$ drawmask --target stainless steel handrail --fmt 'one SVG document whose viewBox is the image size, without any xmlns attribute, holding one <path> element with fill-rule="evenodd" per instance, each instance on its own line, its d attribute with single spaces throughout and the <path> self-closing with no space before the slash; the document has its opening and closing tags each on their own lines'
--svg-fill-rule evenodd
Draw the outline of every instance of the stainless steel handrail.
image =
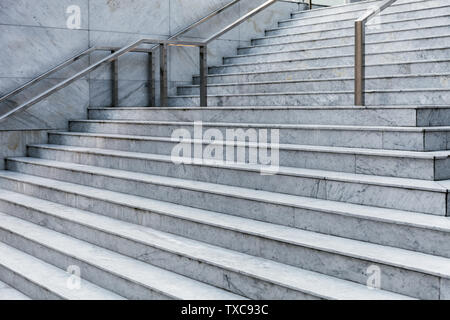
<svg viewBox="0 0 450 320">
<path fill-rule="evenodd" d="M 4 102 L 8 99 L 29 88 L 40 81 L 47 78 L 84 57 L 96 51 L 109 51 L 114 52 L 120 50 L 120 48 L 110 47 L 92 47 L 75 55 L 67 60 L 24 84 L 8 93 L 0 97 L 0 103 Z M 185 28 L 173 35 L 167 40 L 172 40 L 192 30 L 196 27 L 216 16 L 230 7 L 241 1 L 242 0 L 234 0 L 217 9 Z M 153 76 L 154 67 L 152 61 L 152 52 L 160 46 L 157 45 L 150 49 L 136 49 L 131 52 L 146 52 L 150 54 L 150 69 L 152 69 L 149 73 L 150 82 L 149 87 L 150 105 L 155 106 L 155 100 Z M 118 96 L 116 70 L 113 73 L 114 80 L 113 91 L 113 104 L 118 102 Z M 113 67 L 117 70 L 117 64 Z M 0 120 L 4 118 L 2 115 Z"/>
<path fill-rule="evenodd" d="M 24 103 L 11 110 L 0 117 L 0 121 L 4 120 L 9 117 L 19 112 L 22 112 L 56 92 L 64 88 L 93 71 L 97 69 L 101 66 L 116 61 L 121 56 L 136 49 L 139 46 L 143 44 L 153 44 L 158 43 L 161 47 L 161 58 L 167 51 L 167 46 L 183 46 L 198 47 L 202 48 L 206 45 L 202 42 L 184 41 L 149 39 L 142 39 L 122 48 L 117 51 L 93 64 L 67 79 L 61 82 Z M 161 75 L 163 78 L 167 78 L 167 68 L 161 68 Z M 146 49 L 138 49 L 142 51 Z M 164 63 L 167 63 L 166 58 Z M 163 91 L 164 86 L 161 86 Z"/>
<path fill-rule="evenodd" d="M 279 0 L 269 0 L 264 3 L 258 7 L 249 12 L 242 17 L 237 20 L 221 30 L 204 41 L 207 44 L 233 29 L 241 24 L 258 13 L 276 3 Z"/>
<path fill-rule="evenodd" d="M 398 0 L 385 0 L 377 6 L 370 9 L 355 21 L 355 68 L 354 101 L 355 105 L 360 106 L 365 106 L 365 27 L 368 22 L 382 11 L 391 6 L 391 5 Z"/>
<path fill-rule="evenodd" d="M 112 51 L 110 55 L 91 65 L 69 78 L 61 82 L 24 103 L 23 103 L 6 113 L 0 116 L 0 122 L 11 116 L 27 109 L 56 92 L 66 87 L 75 81 L 81 78 L 105 64 L 113 63 L 113 104 L 117 104 L 118 100 L 118 66 L 117 62 L 119 57 L 129 52 L 147 52 L 150 56 L 150 68 L 149 72 L 151 85 L 149 86 L 151 101 L 153 106 L 155 97 L 154 90 L 154 81 L 153 74 L 154 70 L 153 55 L 153 50 L 160 47 L 161 106 L 166 106 L 168 97 L 167 92 L 167 50 L 168 46 L 190 46 L 199 47 L 200 51 L 200 106 L 207 106 L 207 44 L 234 28 L 268 7 L 279 1 L 286 2 L 301 3 L 300 1 L 290 0 L 269 0 L 237 20 L 217 33 L 207 39 L 203 42 L 187 41 L 175 41 L 173 39 L 189 31 L 220 13 L 241 0 L 234 0 L 211 13 L 172 36 L 168 40 L 142 39 L 122 48 L 114 47 L 92 47 L 80 53 L 25 84 L 0 98 L 1 102 L 22 91 L 41 80 L 58 71 L 83 57 L 97 50 L 108 51 Z M 143 44 L 155 44 L 159 44 L 152 48 L 137 48 Z"/>
</svg>

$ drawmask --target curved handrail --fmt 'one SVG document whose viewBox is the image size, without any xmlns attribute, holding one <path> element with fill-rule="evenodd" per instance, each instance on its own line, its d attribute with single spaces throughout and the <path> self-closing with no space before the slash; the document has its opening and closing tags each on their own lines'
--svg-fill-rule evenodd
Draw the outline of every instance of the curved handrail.
<svg viewBox="0 0 450 320">
<path fill-rule="evenodd" d="M 368 22 L 382 11 L 391 6 L 391 5 L 398 0 L 386 0 L 375 7 L 371 8 L 355 21 L 355 65 L 354 104 L 358 106 L 365 106 L 365 27 Z"/>
</svg>

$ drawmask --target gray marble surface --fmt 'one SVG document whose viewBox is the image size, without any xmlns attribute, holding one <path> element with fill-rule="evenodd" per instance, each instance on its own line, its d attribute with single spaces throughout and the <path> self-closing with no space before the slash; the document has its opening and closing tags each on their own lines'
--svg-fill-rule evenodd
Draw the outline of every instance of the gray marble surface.
<svg viewBox="0 0 450 320">
<path fill-rule="evenodd" d="M 3 170 L 5 168 L 5 164 L 4 159 L 8 157 L 18 156 L 26 154 L 26 145 L 34 143 L 45 143 L 47 140 L 47 132 L 44 130 L 36 130 L 34 131 L 0 131 L 0 144 L 3 148 L 0 148 L 0 170 Z"/>
</svg>

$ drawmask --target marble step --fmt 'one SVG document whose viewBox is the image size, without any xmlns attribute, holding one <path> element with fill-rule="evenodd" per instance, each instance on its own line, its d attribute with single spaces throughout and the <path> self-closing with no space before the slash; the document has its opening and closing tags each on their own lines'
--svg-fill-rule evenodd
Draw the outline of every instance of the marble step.
<svg viewBox="0 0 450 320">
<path fill-rule="evenodd" d="M 272 47 L 257 48 L 258 53 L 247 54 L 225 57 L 223 60 L 225 64 L 248 63 L 266 62 L 287 59 L 330 58 L 337 58 L 343 56 L 354 55 L 354 44 L 346 45 L 305 49 L 303 43 L 297 43 L 302 48 L 295 48 L 295 45 L 288 45 L 288 48 L 284 50 L 277 50 L 276 46 L 272 51 Z M 409 40 L 394 41 L 390 41 L 366 44 L 366 52 L 368 55 L 372 54 L 385 55 L 396 52 L 398 61 L 411 60 L 410 55 L 420 49 L 442 49 L 449 48 L 450 40 L 450 35 L 443 36 L 432 36 L 425 38 L 417 38 Z M 430 59 L 446 58 L 445 57 L 434 56 L 426 56 Z M 388 62 L 380 59 L 377 63 Z M 421 56 L 413 56 L 416 61 Z M 372 64 L 372 59 L 367 62 Z M 293 47 L 291 50 L 289 47 Z"/>
<path fill-rule="evenodd" d="M 13 300 L 30 300 L 30 298 L 19 291 L 6 284 L 5 283 L 0 281 L 0 301 Z"/>
<path fill-rule="evenodd" d="M 414 36 L 423 36 L 430 35 L 430 30 L 434 29 L 445 28 L 450 20 L 450 16 L 440 16 L 420 19 L 419 25 L 413 20 L 405 20 L 401 26 L 398 22 L 393 22 L 395 28 L 387 28 L 390 23 L 386 23 L 382 26 L 378 24 L 372 25 L 368 24 L 366 30 L 366 39 L 372 41 L 380 41 L 390 39 L 394 40 L 398 38 Z M 300 32 L 291 33 L 268 36 L 253 38 L 250 43 L 253 45 L 276 44 L 288 42 L 292 42 L 307 41 L 312 43 L 319 42 L 323 40 L 339 39 L 343 37 L 354 37 L 354 25 L 349 25 L 342 28 L 333 28 L 311 32 L 307 30 Z"/>
<path fill-rule="evenodd" d="M 255 55 L 259 59 L 251 60 L 247 59 L 254 56 L 237 56 L 237 59 L 243 59 L 243 61 L 238 61 L 225 64 L 215 68 L 225 68 L 234 66 L 251 65 L 257 67 L 251 71 L 262 71 L 294 69 L 298 68 L 305 69 L 316 68 L 320 67 L 324 68 L 335 67 L 354 66 L 354 53 L 337 55 L 335 53 L 329 56 L 317 57 L 302 57 L 291 52 L 280 53 L 278 57 L 272 56 L 269 54 Z M 418 48 L 406 51 L 375 53 L 366 55 L 366 63 L 371 66 L 377 65 L 402 64 L 410 62 L 427 61 L 448 61 L 450 54 L 450 47 L 438 47 L 434 48 Z M 377 76 L 376 70 L 372 75 Z M 287 63 L 285 61 L 293 61 Z M 214 67 L 212 71 L 214 74 Z"/>
<path fill-rule="evenodd" d="M 398 247 L 410 250 L 448 257 L 449 253 L 448 248 L 448 218 L 406 211 L 358 205 L 326 200 L 292 196 L 261 191 L 246 190 L 248 200 L 246 205 L 251 207 L 252 201 L 256 203 L 256 210 L 245 210 L 240 202 L 236 210 L 230 210 L 229 206 L 213 205 L 208 209 L 195 208 L 191 205 L 187 207 L 181 205 L 129 194 L 110 191 L 102 188 L 102 192 L 91 187 L 20 174 L 13 172 L 8 172 L 3 176 L 10 180 L 10 185 L 4 185 L 7 189 L 82 209 L 130 222 L 148 226 L 200 240 L 223 245 L 208 237 L 208 233 L 192 231 L 199 230 L 197 224 L 211 224 L 213 228 L 219 222 L 223 223 L 232 219 L 252 219 L 250 225 L 254 225 L 259 221 L 306 230 L 374 243 Z M 5 196 L 1 203 L 4 208 L 19 211 L 11 202 L 13 198 L 2 191 Z M 225 188 L 236 191 L 226 193 L 235 202 L 242 197 L 243 188 Z M 180 219 L 184 224 L 190 222 L 190 228 L 177 228 Z M 242 194 L 236 194 L 239 190 Z M 249 199 L 249 193 L 253 194 Z"/>
<path fill-rule="evenodd" d="M 24 294 L 31 299 L 46 300 L 122 300 L 123 297 L 97 286 L 86 280 L 82 277 L 81 282 L 81 286 L 75 290 L 68 286 L 70 274 L 64 270 L 47 263 L 31 255 L 12 247 L 0 240 L 0 280 L 23 293 L 22 295 L 16 293 L 17 298 L 25 298 Z M 0 212 L 2 223 L 4 217 L 8 217 L 7 214 Z M 4 235 L 2 240 L 10 235 Z"/>
<path fill-rule="evenodd" d="M 346 12 L 364 9 L 371 7 L 376 4 L 381 2 L 378 0 L 372 0 L 370 1 L 361 1 L 353 3 L 343 4 L 337 4 L 328 7 L 316 8 L 312 10 L 305 10 L 295 11 L 291 13 L 291 19 L 303 18 L 308 19 L 308 18 L 325 17 L 334 15 Z M 417 1 L 424 1 L 422 0 L 414 0 Z"/>
<path fill-rule="evenodd" d="M 345 147 L 416 151 L 436 151 L 450 149 L 450 127 L 414 127 L 362 126 L 316 125 L 274 124 L 210 122 L 201 122 L 204 131 L 211 129 L 218 130 L 226 137 L 226 129 L 239 130 L 258 130 L 262 129 L 279 130 L 279 142 L 283 144 L 290 143 L 305 145 Z M 145 136 L 166 137 L 171 137 L 175 130 L 180 129 L 187 130 L 194 138 L 194 122 L 170 121 L 87 120 L 76 120 L 69 123 L 72 132 L 49 132 L 49 144 L 65 144 L 69 145 L 104 148 L 110 149 L 107 139 L 127 139 L 128 135 L 133 135 L 135 140 L 146 139 Z"/>
<path fill-rule="evenodd" d="M 299 124 L 350 125 L 387 126 L 429 127 L 434 126 L 446 126 L 450 124 L 450 107 L 440 106 L 433 107 L 417 106 L 386 106 L 373 107 L 339 106 L 277 107 L 250 106 L 236 107 L 209 107 L 205 108 L 184 106 L 179 108 L 170 107 L 166 108 L 122 108 L 118 107 L 108 108 L 88 108 L 88 118 L 98 120 L 128 120 L 177 121 L 203 121 L 208 122 L 217 121 L 234 123 L 244 121 L 248 123 L 272 123 Z"/>
<path fill-rule="evenodd" d="M 310 48 L 340 45 L 354 45 L 354 30 L 351 28 L 340 31 L 342 32 L 337 36 L 314 38 L 309 39 L 302 34 L 280 37 L 271 37 L 253 40 L 251 46 L 241 47 L 238 48 L 238 54 L 250 53 L 258 48 L 271 47 L 269 46 L 277 47 L 282 46 L 286 47 L 290 44 L 294 44 L 298 46 L 303 46 L 307 49 Z M 448 26 L 443 25 L 432 27 L 401 30 L 397 30 L 394 32 L 388 32 L 366 33 L 366 41 L 370 42 L 397 41 L 410 38 L 419 37 L 427 37 L 431 35 L 438 36 L 448 34 Z"/>
<path fill-rule="evenodd" d="M 100 215 L 14 193 L 10 193 L 7 201 L 17 209 L 14 215 L 37 224 L 43 220 L 46 227 L 121 253 L 151 264 L 233 291 L 254 299 L 303 299 L 307 298 L 338 299 L 381 299 L 406 299 L 407 297 L 380 290 L 371 290 L 364 286 L 269 260 L 167 233 Z M 206 236 L 212 239 L 220 239 L 225 244 L 243 250 L 251 240 L 257 236 L 258 222 L 255 227 L 247 230 L 241 226 L 245 240 L 233 245 L 236 241 L 229 236 L 234 232 L 223 223 L 222 237 L 215 237 L 210 233 Z M 274 235 L 273 239 L 267 238 L 266 241 L 274 246 L 281 244 L 283 239 Z M 260 224 L 279 231 L 275 234 L 282 235 L 279 227 L 268 224 Z M 180 219 L 171 225 L 182 229 L 183 223 Z M 251 221 L 235 218 L 241 222 L 246 222 L 247 229 Z M 24 200 L 33 205 L 26 206 L 20 203 Z M 205 226 L 213 229 L 206 220 Z M 283 229 L 293 232 L 290 228 Z M 250 249 L 250 254 L 256 249 Z"/>
<path fill-rule="evenodd" d="M 448 36 L 450 32 L 448 26 L 440 26 L 423 29 L 416 29 L 415 32 L 409 31 L 405 33 L 397 32 L 393 34 L 391 32 L 374 34 L 367 37 L 366 42 L 369 54 L 372 50 L 376 51 L 380 50 L 380 45 L 383 44 L 390 47 L 392 43 L 399 42 L 405 42 L 407 45 L 409 42 L 418 41 L 413 39 L 419 39 L 421 46 L 425 47 L 430 44 L 440 43 L 439 38 Z M 297 41 L 284 42 L 273 44 L 269 44 L 255 45 L 247 47 L 240 47 L 236 50 L 238 55 L 256 54 L 268 52 L 273 52 L 293 50 L 308 50 L 327 47 L 334 47 L 341 48 L 344 46 L 354 46 L 355 42 L 354 35 L 349 36 L 343 36 L 336 38 L 321 39 L 314 41 L 307 41 L 303 40 Z M 430 40 L 424 41 L 428 38 L 432 38 L 435 41 Z M 406 45 L 400 48 L 411 48 Z"/>
<path fill-rule="evenodd" d="M 331 15 L 343 12 L 360 9 L 361 8 L 366 8 L 375 4 L 380 3 L 380 0 L 373 0 L 369 1 L 362 1 L 346 4 L 338 4 L 328 7 L 316 8 L 312 10 L 305 10 L 295 11 L 291 13 L 291 18 L 297 17 L 295 18 L 306 17 L 314 17 L 318 16 Z M 415 0 L 420 1 L 422 0 Z M 402 0 L 400 1 L 406 1 Z"/>
<path fill-rule="evenodd" d="M 240 64 L 211 67 L 208 77 L 208 84 L 215 84 L 240 82 L 259 82 L 291 80 L 320 79 L 329 79 L 354 78 L 354 57 L 344 57 L 339 63 L 345 63 L 348 65 L 334 65 L 330 64 L 324 67 L 307 67 L 310 61 L 298 60 L 270 62 L 257 63 L 253 64 Z M 428 60 L 406 61 L 375 64 L 368 64 L 365 69 L 366 77 L 376 77 L 380 75 L 412 75 L 432 73 L 440 73 L 444 70 L 450 70 L 450 59 L 444 60 Z M 193 83 L 199 85 L 199 77 L 194 75 Z M 318 60 L 318 65 L 324 64 Z"/>
<path fill-rule="evenodd" d="M 359 1 L 354 3 L 334 5 L 330 7 L 320 8 L 312 10 L 304 10 L 291 13 L 292 18 L 303 18 L 320 16 L 329 15 L 333 15 L 339 13 L 353 10 L 357 10 L 361 8 L 369 8 L 382 2 L 377 0 L 378 1 Z M 390 5 L 395 8 L 398 5 L 408 3 L 408 4 L 423 3 L 430 0 L 397 0 L 394 4 Z M 440 0 L 443 4 L 447 3 L 446 0 Z"/>
<path fill-rule="evenodd" d="M 242 299 L 242 297 L 227 291 L 151 265 L 115 252 L 29 222 L 7 214 L 0 214 L 0 239 L 9 245 L 23 251 L 58 267 L 65 268 L 71 265 L 79 266 L 83 277 L 102 286 L 118 293 L 130 299 L 160 300 L 164 299 L 199 300 L 235 300 Z M 95 238 L 99 234 L 94 234 L 90 236 Z M 43 224 L 43 221 L 35 221 L 39 224 Z"/>
<path fill-rule="evenodd" d="M 368 175 L 349 173 L 345 174 L 322 170 L 300 169 L 289 167 L 281 167 L 274 173 L 270 175 L 265 174 L 261 166 L 241 163 L 234 164 L 220 163 L 208 160 L 184 163 L 181 167 L 171 161 L 170 156 L 113 150 L 64 146 L 64 147 L 51 149 L 52 153 L 48 151 L 39 158 L 16 158 L 8 159 L 7 168 L 13 171 L 60 180 L 96 186 L 97 181 L 110 181 L 113 185 L 117 179 L 124 184 L 134 182 L 132 178 L 123 180 L 123 170 L 134 173 L 135 180 L 140 174 L 148 174 L 147 179 L 142 178 L 142 184 L 149 190 L 161 187 L 160 176 L 175 178 L 170 180 L 174 186 L 183 186 L 185 190 L 189 184 L 186 180 L 206 182 L 205 186 L 212 187 L 216 184 L 247 188 L 314 198 L 425 213 L 443 216 L 447 215 L 447 188 L 435 182 L 410 179 L 375 177 Z M 153 197 L 151 191 L 137 191 L 142 196 Z M 119 187 L 106 185 L 105 188 L 111 188 L 115 191 L 123 191 Z M 86 182 L 85 176 L 92 175 L 94 180 Z M 126 189 L 128 193 L 134 191 Z"/>
<path fill-rule="evenodd" d="M 247 250 L 247 254 L 252 253 L 262 255 L 282 263 L 322 274 L 366 285 L 368 278 L 367 269 L 374 266 L 379 267 L 382 274 L 381 289 L 423 299 L 438 299 L 441 292 L 445 293 L 448 288 L 448 279 L 450 271 L 450 259 L 392 247 L 384 246 L 307 231 L 266 224 L 262 226 L 256 221 L 251 220 L 246 223 L 241 219 L 219 219 L 216 215 L 215 230 L 202 231 L 196 232 L 197 229 L 184 227 L 185 231 L 192 230 L 190 234 L 194 235 L 200 233 L 202 237 L 206 237 L 216 244 L 220 242 L 222 246 L 232 246 L 234 251 Z M 83 187 L 68 183 L 65 188 L 84 190 L 81 198 L 66 195 L 56 197 L 58 201 L 73 202 L 77 208 L 88 205 L 82 198 L 108 197 L 108 202 L 90 200 L 92 209 L 101 214 L 115 212 L 108 208 L 111 203 L 121 202 L 135 210 L 143 205 L 151 205 L 148 201 L 142 202 L 143 198 L 96 189 Z M 274 237 L 276 233 L 284 237 L 283 241 L 263 242 L 261 238 Z M 252 228 L 252 233 L 257 235 L 257 240 L 253 237 L 243 237 L 241 241 L 236 241 L 240 234 L 244 233 L 248 234 L 247 228 Z M 43 179 L 42 181 L 57 188 L 62 183 L 46 179 L 29 176 L 33 180 Z M 229 259 L 244 269 L 246 259 Z M 222 225 L 227 224 L 234 232 L 224 232 Z M 177 241 L 178 249 L 187 241 L 183 240 Z M 262 247 L 258 250 L 259 246 L 255 247 L 255 243 L 259 243 Z M 4 220 L 0 219 L 0 227 Z M 266 265 L 258 261 L 258 265 Z M 46 185 L 40 184 L 44 189 Z M 276 228 L 281 231 L 275 232 Z"/>
<path fill-rule="evenodd" d="M 448 5 L 424 10 L 409 11 L 401 13 L 391 14 L 384 14 L 369 22 L 370 25 L 378 24 L 378 28 L 388 31 L 405 28 L 409 26 L 416 27 L 420 26 L 425 27 L 437 24 L 428 18 L 439 18 L 448 16 L 450 12 L 450 6 Z M 307 32 L 311 32 L 324 31 L 332 29 L 337 29 L 354 27 L 355 18 L 349 18 L 351 19 L 337 20 L 320 23 L 302 23 L 302 21 L 297 22 L 298 25 L 279 27 L 265 30 L 265 36 L 283 35 Z"/>
<path fill-rule="evenodd" d="M 350 91 L 327 91 L 305 92 L 262 93 L 208 95 L 208 106 L 246 106 L 250 105 L 261 106 L 322 106 L 326 105 L 339 106 L 349 106 L 354 104 L 354 90 Z M 418 88 L 416 89 L 378 90 L 369 90 L 365 91 L 365 97 L 366 105 L 374 106 L 397 105 L 421 105 L 425 106 L 432 105 L 446 105 L 450 100 L 450 91 L 446 89 L 426 88 L 422 89 Z M 200 100 L 198 96 L 183 96 L 172 96 L 168 98 L 168 105 L 172 107 L 192 107 L 200 105 Z"/>
<path fill-rule="evenodd" d="M 262 82 L 243 82 L 216 84 L 210 84 L 208 87 L 208 94 L 212 95 L 231 94 L 262 93 L 289 92 L 338 91 L 349 91 L 354 90 L 354 78 L 347 78 L 312 79 L 296 80 L 289 80 Z M 448 74 L 417 74 L 388 76 L 380 75 L 376 77 L 366 77 L 365 85 L 366 90 L 391 89 L 412 89 L 416 88 L 421 89 L 427 87 L 441 89 L 450 89 L 449 85 L 450 81 L 450 73 Z M 200 95 L 200 90 L 199 85 L 186 85 L 177 87 L 177 95 Z"/>
<path fill-rule="evenodd" d="M 438 14 L 449 13 L 448 3 L 445 3 L 441 0 L 430 0 L 420 2 L 399 4 L 395 6 L 392 6 L 383 11 L 380 16 L 373 18 L 379 20 L 380 24 L 386 21 L 392 21 L 410 19 L 415 17 L 420 18 L 424 16 L 428 16 L 427 11 L 433 11 Z M 365 8 L 360 7 L 358 8 L 353 8 L 344 12 L 319 16 L 294 18 L 278 21 L 278 27 L 287 27 L 308 25 L 321 24 L 336 21 L 349 20 L 355 20 L 362 16 L 366 11 L 373 6 L 369 6 Z"/>
<path fill-rule="evenodd" d="M 123 193 L 119 194 L 102 188 L 101 195 L 99 189 L 62 182 L 45 179 L 40 184 L 46 190 L 53 190 L 58 197 L 51 198 L 51 194 L 36 190 L 25 192 L 43 199 L 51 200 L 88 210 L 132 223 L 145 225 L 160 230 L 227 247 L 225 243 L 217 242 L 213 234 L 220 234 L 219 230 L 208 232 L 200 232 L 206 228 L 218 227 L 218 221 L 227 229 L 226 222 L 235 221 L 234 226 L 250 225 L 254 226 L 261 222 L 305 230 L 373 243 L 397 247 L 409 250 L 447 257 L 449 256 L 448 243 L 449 222 L 448 218 L 398 210 L 387 209 L 344 203 L 283 195 L 274 200 L 269 197 L 270 193 L 264 192 L 259 198 L 266 197 L 263 201 L 279 207 L 276 214 L 272 211 L 252 211 L 234 212 L 229 215 L 197 208 L 184 206 Z M 16 215 L 25 207 L 38 211 L 37 200 L 23 201 L 25 195 L 20 193 L 20 199 L 2 189 L 0 205 Z M 38 177 L 27 176 L 29 183 L 34 183 Z M 43 182 L 48 182 L 52 187 L 47 187 Z M 71 197 L 71 203 L 65 195 Z M 58 206 L 54 205 L 54 210 L 58 210 Z M 268 236 L 272 233 L 260 233 Z M 34 217 L 38 213 L 30 213 Z M 16 190 L 11 185 L 9 189 Z M 180 224 L 186 226 L 180 229 Z M 73 204 L 76 199 L 80 201 Z M 106 205 L 107 210 L 102 211 Z M 233 230 L 232 225 L 227 226 Z"/>
<path fill-rule="evenodd" d="M 320 146 L 285 144 L 273 144 L 267 146 L 261 143 L 261 146 L 277 150 L 279 157 L 279 166 L 284 166 L 298 168 L 323 170 L 391 177 L 396 177 L 427 180 L 443 180 L 450 179 L 450 174 L 448 164 L 450 151 L 423 152 L 357 148 L 330 147 Z M 249 162 L 249 154 L 253 154 L 258 158 L 258 146 L 255 142 L 249 146 L 244 142 L 219 141 L 215 143 L 220 146 L 225 156 L 225 148 L 234 150 L 234 158 L 240 157 L 239 153 L 245 153 L 245 161 Z M 177 140 L 154 138 L 148 152 L 168 155 L 170 156 L 175 148 L 181 143 Z M 50 145 L 28 145 L 28 155 L 35 157 L 44 157 L 48 154 L 55 153 L 62 148 L 63 154 L 66 146 Z M 182 145 L 192 149 L 194 145 L 201 145 L 201 140 L 186 139 Z M 203 147 L 205 148 L 210 144 L 205 142 Z M 238 162 L 243 162 L 241 158 Z"/>
</svg>

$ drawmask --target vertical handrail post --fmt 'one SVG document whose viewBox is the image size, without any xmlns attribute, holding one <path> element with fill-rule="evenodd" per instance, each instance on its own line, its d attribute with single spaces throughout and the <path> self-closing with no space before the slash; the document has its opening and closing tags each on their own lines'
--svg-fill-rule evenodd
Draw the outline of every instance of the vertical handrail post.
<svg viewBox="0 0 450 320">
<path fill-rule="evenodd" d="M 312 10 L 312 0 L 308 0 L 309 10 Z"/>
<path fill-rule="evenodd" d="M 148 55 L 148 91 L 149 107 L 155 107 L 156 105 L 155 98 L 156 100 L 155 87 L 155 80 L 156 82 L 155 75 L 155 64 L 153 52 L 149 52 Z"/>
<path fill-rule="evenodd" d="M 355 93 L 354 102 L 356 106 L 365 106 L 365 43 L 365 21 L 357 20 L 355 23 L 355 79 Z"/>
<path fill-rule="evenodd" d="M 163 107 L 167 107 L 168 103 L 168 66 L 167 55 L 168 45 L 166 44 L 161 44 L 160 47 L 160 83 L 160 106 Z"/>
<path fill-rule="evenodd" d="M 200 106 L 203 107 L 207 107 L 207 77 L 208 73 L 207 54 L 207 46 L 205 45 L 199 47 L 200 55 L 200 62 L 199 60 L 200 68 Z"/>
<path fill-rule="evenodd" d="M 112 106 L 114 107 L 118 107 L 119 105 L 119 78 L 118 80 L 119 74 L 119 65 L 118 58 L 112 62 Z M 116 53 L 114 52 L 116 51 L 111 51 L 112 54 Z"/>
</svg>

